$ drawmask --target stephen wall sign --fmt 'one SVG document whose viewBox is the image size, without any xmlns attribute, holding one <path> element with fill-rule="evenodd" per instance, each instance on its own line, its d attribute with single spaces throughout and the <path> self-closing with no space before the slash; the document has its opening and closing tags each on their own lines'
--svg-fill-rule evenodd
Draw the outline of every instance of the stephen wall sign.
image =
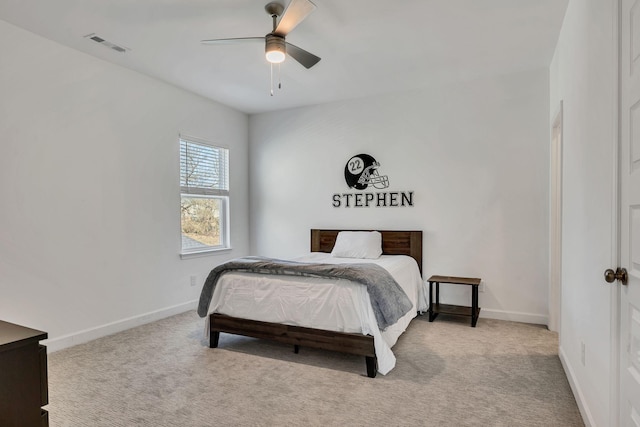
<svg viewBox="0 0 640 427">
<path fill-rule="evenodd" d="M 380 165 L 373 156 L 366 154 L 359 154 L 349 159 L 346 164 L 344 170 L 344 175 L 347 186 L 352 189 L 359 190 L 370 190 L 369 192 L 339 193 L 333 194 L 333 207 L 400 207 L 413 206 L 413 191 L 389 192 L 383 192 L 372 190 L 375 189 L 383 190 L 389 188 L 389 178 L 385 175 L 380 175 L 378 169 Z"/>
</svg>

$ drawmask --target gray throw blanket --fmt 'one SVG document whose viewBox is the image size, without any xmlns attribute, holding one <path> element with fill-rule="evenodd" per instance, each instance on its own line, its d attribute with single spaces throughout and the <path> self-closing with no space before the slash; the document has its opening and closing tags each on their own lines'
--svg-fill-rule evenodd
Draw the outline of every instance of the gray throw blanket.
<svg viewBox="0 0 640 427">
<path fill-rule="evenodd" d="M 232 271 L 280 275 L 347 279 L 365 285 L 368 291 L 371 303 L 379 328 L 383 330 L 393 324 L 411 309 L 412 305 L 406 294 L 389 273 L 381 266 L 371 263 L 345 264 L 329 264 L 307 263 L 259 257 L 243 257 L 222 264 L 214 268 L 207 277 L 202 290 L 198 307 L 198 313 L 200 317 L 205 317 L 208 313 L 210 302 L 218 279 L 225 273 Z"/>
</svg>

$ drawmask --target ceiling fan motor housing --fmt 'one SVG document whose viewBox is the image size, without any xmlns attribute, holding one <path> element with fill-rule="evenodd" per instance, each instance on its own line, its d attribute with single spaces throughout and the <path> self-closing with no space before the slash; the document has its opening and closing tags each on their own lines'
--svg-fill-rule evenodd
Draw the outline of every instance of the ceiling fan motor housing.
<svg viewBox="0 0 640 427">
<path fill-rule="evenodd" d="M 285 38 L 272 33 L 266 35 L 265 40 L 265 50 L 267 58 L 271 62 L 283 62 L 286 52 Z M 282 58 L 279 60 L 272 60 L 269 58 Z"/>
</svg>

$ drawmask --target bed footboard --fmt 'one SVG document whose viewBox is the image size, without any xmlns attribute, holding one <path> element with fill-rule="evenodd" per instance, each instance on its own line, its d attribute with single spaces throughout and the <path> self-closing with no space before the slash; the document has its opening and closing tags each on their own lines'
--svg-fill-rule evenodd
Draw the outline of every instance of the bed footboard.
<svg viewBox="0 0 640 427">
<path fill-rule="evenodd" d="M 301 346 L 322 349 L 363 356 L 366 358 L 367 377 L 375 378 L 377 371 L 377 360 L 375 352 L 373 337 L 369 335 L 346 333 L 294 326 L 275 323 L 257 321 L 244 319 L 214 313 L 209 315 L 210 323 L 210 347 L 214 348 L 218 346 L 220 332 L 271 340 L 292 345 L 297 349 Z"/>
</svg>

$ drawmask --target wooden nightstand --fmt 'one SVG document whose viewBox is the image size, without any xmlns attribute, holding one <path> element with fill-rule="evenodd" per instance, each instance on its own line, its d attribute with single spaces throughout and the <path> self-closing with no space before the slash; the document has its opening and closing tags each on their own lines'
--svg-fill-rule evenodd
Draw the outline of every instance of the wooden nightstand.
<svg viewBox="0 0 640 427">
<path fill-rule="evenodd" d="M 33 427 L 48 426 L 48 412 L 40 407 L 48 404 L 47 365 L 46 347 L 38 343 L 47 338 L 47 333 L 7 322 L 0 321 L 0 426 L 7 427 Z"/>
<path fill-rule="evenodd" d="M 472 278 L 445 276 L 434 275 L 429 278 L 429 321 L 432 322 L 440 313 L 447 314 L 471 317 L 471 326 L 475 327 L 479 316 L 480 308 L 478 305 L 478 290 L 481 280 L 480 278 Z M 440 304 L 439 299 L 439 289 L 440 283 L 443 283 L 472 286 L 472 298 L 471 307 L 444 304 Z M 433 286 L 435 283 L 435 301 L 433 295 Z"/>
</svg>

